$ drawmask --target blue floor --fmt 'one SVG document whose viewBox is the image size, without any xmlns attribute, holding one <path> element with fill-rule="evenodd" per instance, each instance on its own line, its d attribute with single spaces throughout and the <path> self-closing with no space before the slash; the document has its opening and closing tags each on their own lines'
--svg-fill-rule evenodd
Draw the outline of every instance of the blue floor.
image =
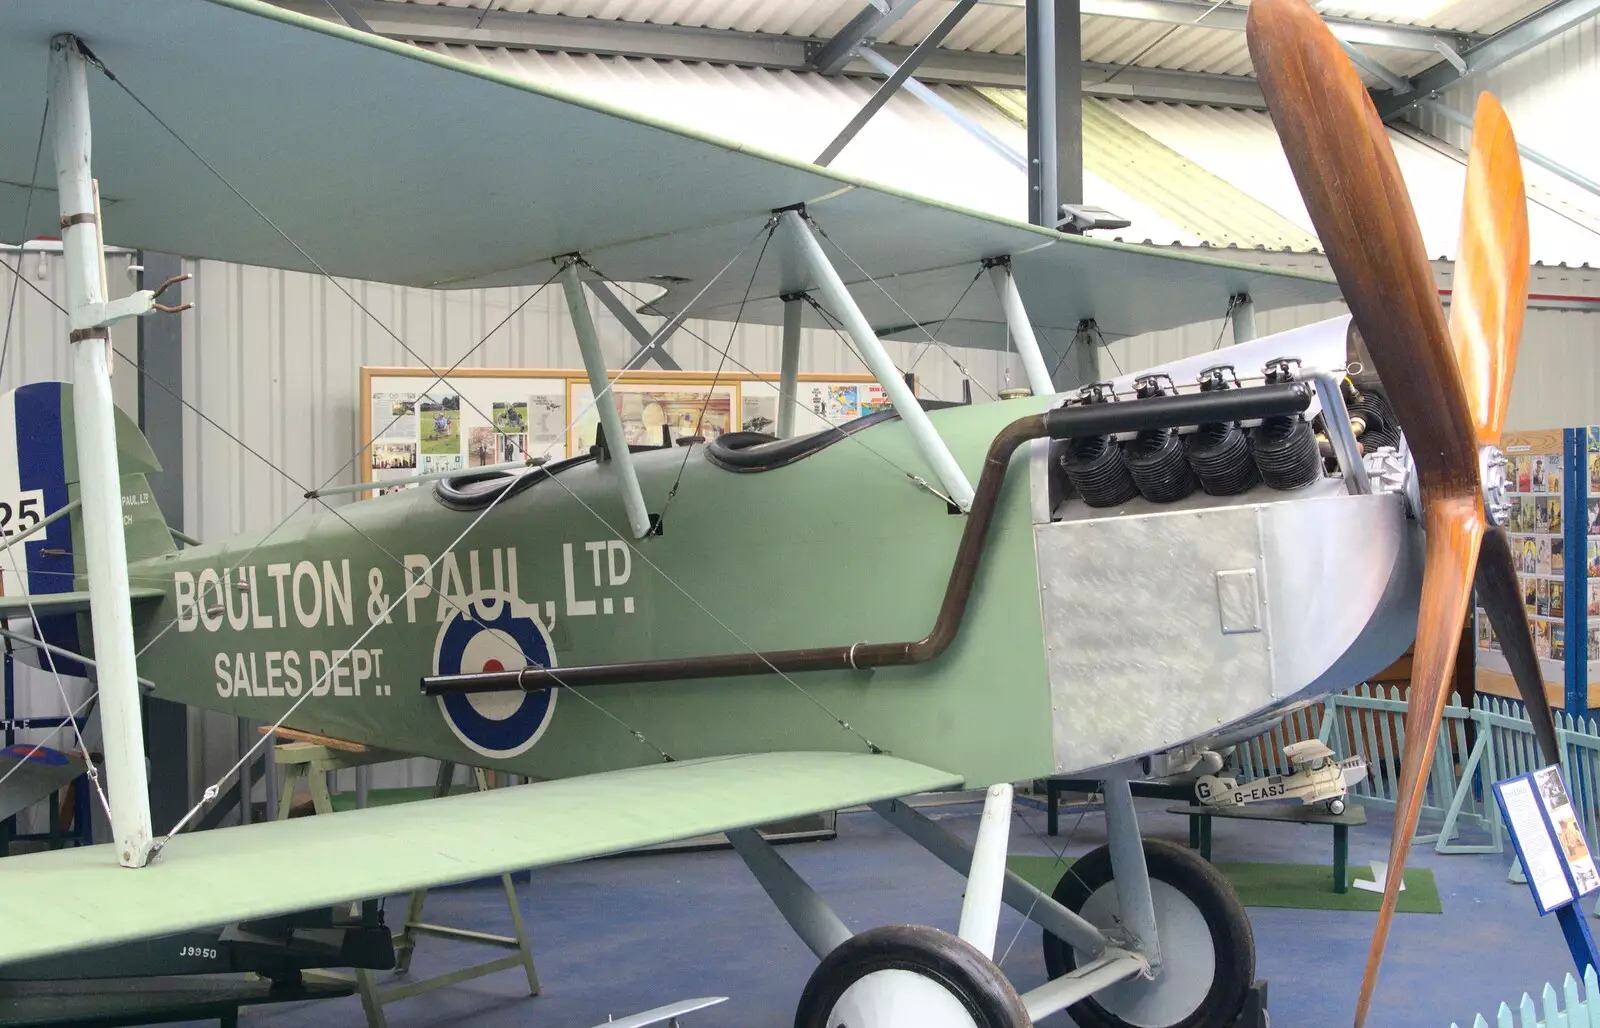
<svg viewBox="0 0 1600 1028">
<path fill-rule="evenodd" d="M 544 988 L 540 997 L 528 999 L 521 971 L 507 971 L 385 1007 L 391 1027 L 455 1024 L 493 1028 L 583 1028 L 669 1001 L 701 995 L 729 995 L 728 1003 L 685 1019 L 685 1028 L 786 1028 L 814 960 L 776 913 L 739 859 L 728 850 L 630 856 L 544 870 L 518 890 Z M 1444 914 L 1397 916 L 1371 1021 L 1376 1028 L 1447 1028 L 1565 974 L 1572 966 L 1555 919 L 1538 919 L 1526 888 L 1504 880 L 1510 854 L 1440 856 L 1424 845 L 1411 862 L 1435 871 Z M 869 812 L 841 814 L 837 840 L 783 846 L 782 853 L 855 930 L 900 921 L 955 929 L 963 880 Z M 1350 1024 L 1375 914 L 1252 908 L 1259 976 L 1269 981 L 1273 1028 L 1345 1028 Z M 1331 833 L 1327 829 L 1225 821 L 1215 826 L 1214 859 L 1331 863 Z M 435 891 L 428 900 L 427 920 L 492 932 L 510 932 L 509 917 L 498 886 Z M 1061 840 L 1044 838 L 1044 813 L 1019 802 L 1012 835 L 1013 853 L 1047 854 L 1071 833 L 1068 853 L 1083 853 L 1105 841 L 1102 814 L 1063 815 Z M 363 1028 L 360 1002 L 352 999 L 248 1011 L 243 1023 L 261 1028 Z M 1008 911 L 999 934 L 1004 967 L 1022 992 L 1045 980 L 1038 931 Z M 496 955 L 476 947 L 425 939 L 419 947 L 413 973 L 429 976 Z M 1386 857 L 1389 816 L 1373 810 L 1368 827 L 1351 831 L 1351 865 Z M 1141 800 L 1144 834 L 1184 843 L 1187 821 Z M 960 836 L 973 837 L 980 806 L 964 803 L 926 811 Z M 1072 1024 L 1063 1013 L 1041 1022 L 1048 1027 Z M 404 914 L 404 899 L 389 902 L 391 917 Z"/>
</svg>

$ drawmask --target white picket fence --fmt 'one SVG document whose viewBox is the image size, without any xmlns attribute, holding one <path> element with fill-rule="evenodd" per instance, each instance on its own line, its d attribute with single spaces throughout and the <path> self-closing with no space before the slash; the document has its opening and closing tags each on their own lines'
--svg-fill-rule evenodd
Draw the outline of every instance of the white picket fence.
<svg viewBox="0 0 1600 1028">
<path fill-rule="evenodd" d="M 1432 842 L 1439 853 L 1504 853 L 1506 833 L 1492 791 L 1492 783 L 1544 766 L 1532 728 L 1521 702 L 1481 695 L 1470 708 L 1452 696 L 1445 712 L 1428 779 L 1417 842 Z M 1290 743 L 1316 737 L 1342 755 L 1361 754 L 1369 763 L 1369 777 L 1351 791 L 1365 806 L 1393 809 L 1398 789 L 1400 755 L 1403 751 L 1405 702 L 1399 690 L 1365 685 L 1293 713 L 1268 734 L 1239 747 L 1233 761 L 1241 780 L 1291 772 L 1281 750 Z M 1503 1003 L 1492 1020 L 1479 1013 L 1470 1028 L 1600 1028 L 1600 983 L 1592 966 L 1584 974 L 1582 987 L 1569 973 L 1559 990 L 1546 983 L 1538 1002 L 1525 993 L 1516 1009 Z M 1600 841 L 1600 722 L 1558 713 L 1555 718 L 1563 773 L 1591 849 Z M 1467 829 L 1477 829 L 1477 841 L 1462 841 Z"/>
<path fill-rule="evenodd" d="M 1585 971 L 1581 998 L 1578 984 L 1570 973 L 1566 977 L 1559 997 L 1553 985 L 1546 983 L 1538 1006 L 1525 992 L 1516 1011 L 1502 1002 L 1492 1023 L 1480 1012 L 1472 1023 L 1471 1028 L 1600 1028 L 1600 985 L 1593 966 Z M 1461 1028 L 1453 1022 L 1451 1028 Z"/>
<path fill-rule="evenodd" d="M 1470 708 L 1453 695 L 1445 710 L 1424 797 L 1419 843 L 1432 842 L 1439 853 L 1504 853 L 1505 831 L 1491 789 L 1492 783 L 1543 766 L 1530 722 L 1520 701 L 1480 695 Z M 1351 792 L 1366 806 L 1393 809 L 1399 781 L 1399 757 L 1403 749 L 1405 701 L 1398 689 L 1362 685 L 1317 705 L 1293 712 L 1269 734 L 1241 746 L 1234 759 L 1242 779 L 1289 772 L 1282 750 L 1288 743 L 1317 737 L 1342 755 L 1360 754 L 1369 761 L 1369 776 Z M 1556 724 L 1564 774 L 1590 846 L 1600 840 L 1600 725 L 1591 719 L 1557 713 Z M 1463 829 L 1479 829 L 1479 841 L 1463 841 Z"/>
</svg>

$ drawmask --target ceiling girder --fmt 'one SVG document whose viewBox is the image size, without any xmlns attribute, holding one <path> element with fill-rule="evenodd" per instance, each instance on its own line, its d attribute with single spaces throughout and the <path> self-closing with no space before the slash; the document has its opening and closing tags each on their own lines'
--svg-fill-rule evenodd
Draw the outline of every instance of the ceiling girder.
<svg viewBox="0 0 1600 1028">
<path fill-rule="evenodd" d="M 841 72 L 856 58 L 859 48 L 864 45 L 869 46 L 908 12 L 918 0 L 876 0 L 865 7 L 842 29 L 829 40 L 815 47 L 812 69 L 822 74 L 833 75 Z"/>
<path fill-rule="evenodd" d="M 1244 31 L 1248 8 L 1229 3 L 1218 7 L 1213 3 L 1190 0 L 1081 0 L 1081 13 L 1085 15 L 1151 21 L 1179 25 L 1194 25 L 1217 30 Z M 1336 38 L 1346 43 L 1430 52 L 1437 52 L 1440 44 L 1457 50 L 1482 38 L 1473 34 L 1347 18 L 1324 17 Z"/>
<path fill-rule="evenodd" d="M 367 0 L 342 0 L 382 36 L 411 41 L 718 63 L 796 71 L 811 70 L 814 52 L 824 41 L 774 35 L 537 14 Z M 1259 108 L 1265 107 L 1255 81 L 1248 77 L 1084 63 L 1083 90 L 1093 96 Z M 916 77 L 924 83 L 1022 88 L 1026 82 L 1023 56 L 938 48 L 917 68 Z M 333 13 L 324 0 L 275 0 L 280 6 L 316 17 L 331 18 Z M 872 49 L 899 65 L 909 56 L 912 47 L 879 44 Z M 854 74 L 880 76 L 882 72 L 857 57 L 844 70 Z"/>
<path fill-rule="evenodd" d="M 1421 101 L 1433 98 L 1464 80 L 1498 66 L 1600 13 L 1600 0 L 1557 0 L 1542 9 L 1459 53 L 1463 67 L 1444 59 L 1411 79 L 1411 89 L 1406 92 L 1374 92 L 1374 101 L 1380 115 L 1386 119 L 1392 118 Z"/>
</svg>

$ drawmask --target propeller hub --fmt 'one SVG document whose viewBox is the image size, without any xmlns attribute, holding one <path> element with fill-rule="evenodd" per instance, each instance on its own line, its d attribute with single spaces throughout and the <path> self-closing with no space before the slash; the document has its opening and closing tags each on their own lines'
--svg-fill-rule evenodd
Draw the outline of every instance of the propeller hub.
<svg viewBox="0 0 1600 1028">
<path fill-rule="evenodd" d="M 1502 527 L 1507 524 L 1511 502 L 1509 483 L 1507 479 L 1508 459 L 1497 446 L 1483 445 L 1479 449 L 1479 469 L 1486 516 L 1492 525 Z"/>
</svg>

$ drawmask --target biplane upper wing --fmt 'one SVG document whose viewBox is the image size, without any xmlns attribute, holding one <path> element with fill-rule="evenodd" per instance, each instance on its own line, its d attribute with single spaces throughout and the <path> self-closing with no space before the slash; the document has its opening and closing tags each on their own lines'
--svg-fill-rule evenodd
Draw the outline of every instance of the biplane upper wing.
<svg viewBox="0 0 1600 1028">
<path fill-rule="evenodd" d="M 755 754 L 677 762 L 410 803 L 208 831 L 171 838 L 152 865 L 135 871 L 120 867 L 108 844 L 0 859 L 0 894 L 5 896 L 6 931 L 0 933 L 0 964 L 478 878 L 511 871 L 585 859 L 870 802 L 959 786 L 961 777 L 885 755 L 804 752 Z"/>
<path fill-rule="evenodd" d="M 665 314 L 682 309 L 778 208 L 804 203 L 840 253 L 833 258 L 871 321 L 885 335 L 922 335 L 916 324 L 942 320 L 985 256 L 1011 255 L 1026 307 L 1039 328 L 1071 331 L 1091 317 L 1106 333 L 1136 334 L 1220 316 L 1230 294 L 1249 293 L 1260 310 L 1338 299 L 1333 280 L 1063 234 L 932 202 L 793 159 L 760 152 L 457 59 L 250 0 L 56 0 L 0 7 L 0 234 L 21 229 L 45 105 L 49 40 L 57 33 L 77 34 L 113 76 L 92 75 L 93 167 L 100 184 L 107 242 L 180 254 L 430 287 L 523 284 L 548 279 L 554 258 L 579 251 L 613 281 L 675 283 L 653 306 Z M 770 254 L 740 314 L 748 273 L 728 275 L 692 305 L 695 316 L 779 321 L 782 294 L 813 287 L 799 263 Z M 947 342 L 1004 347 L 1004 315 L 990 290 L 973 290 L 941 337 Z M 34 193 L 26 234 L 58 233 L 53 191 Z M 47 136 L 40 180 L 54 185 Z"/>
</svg>

